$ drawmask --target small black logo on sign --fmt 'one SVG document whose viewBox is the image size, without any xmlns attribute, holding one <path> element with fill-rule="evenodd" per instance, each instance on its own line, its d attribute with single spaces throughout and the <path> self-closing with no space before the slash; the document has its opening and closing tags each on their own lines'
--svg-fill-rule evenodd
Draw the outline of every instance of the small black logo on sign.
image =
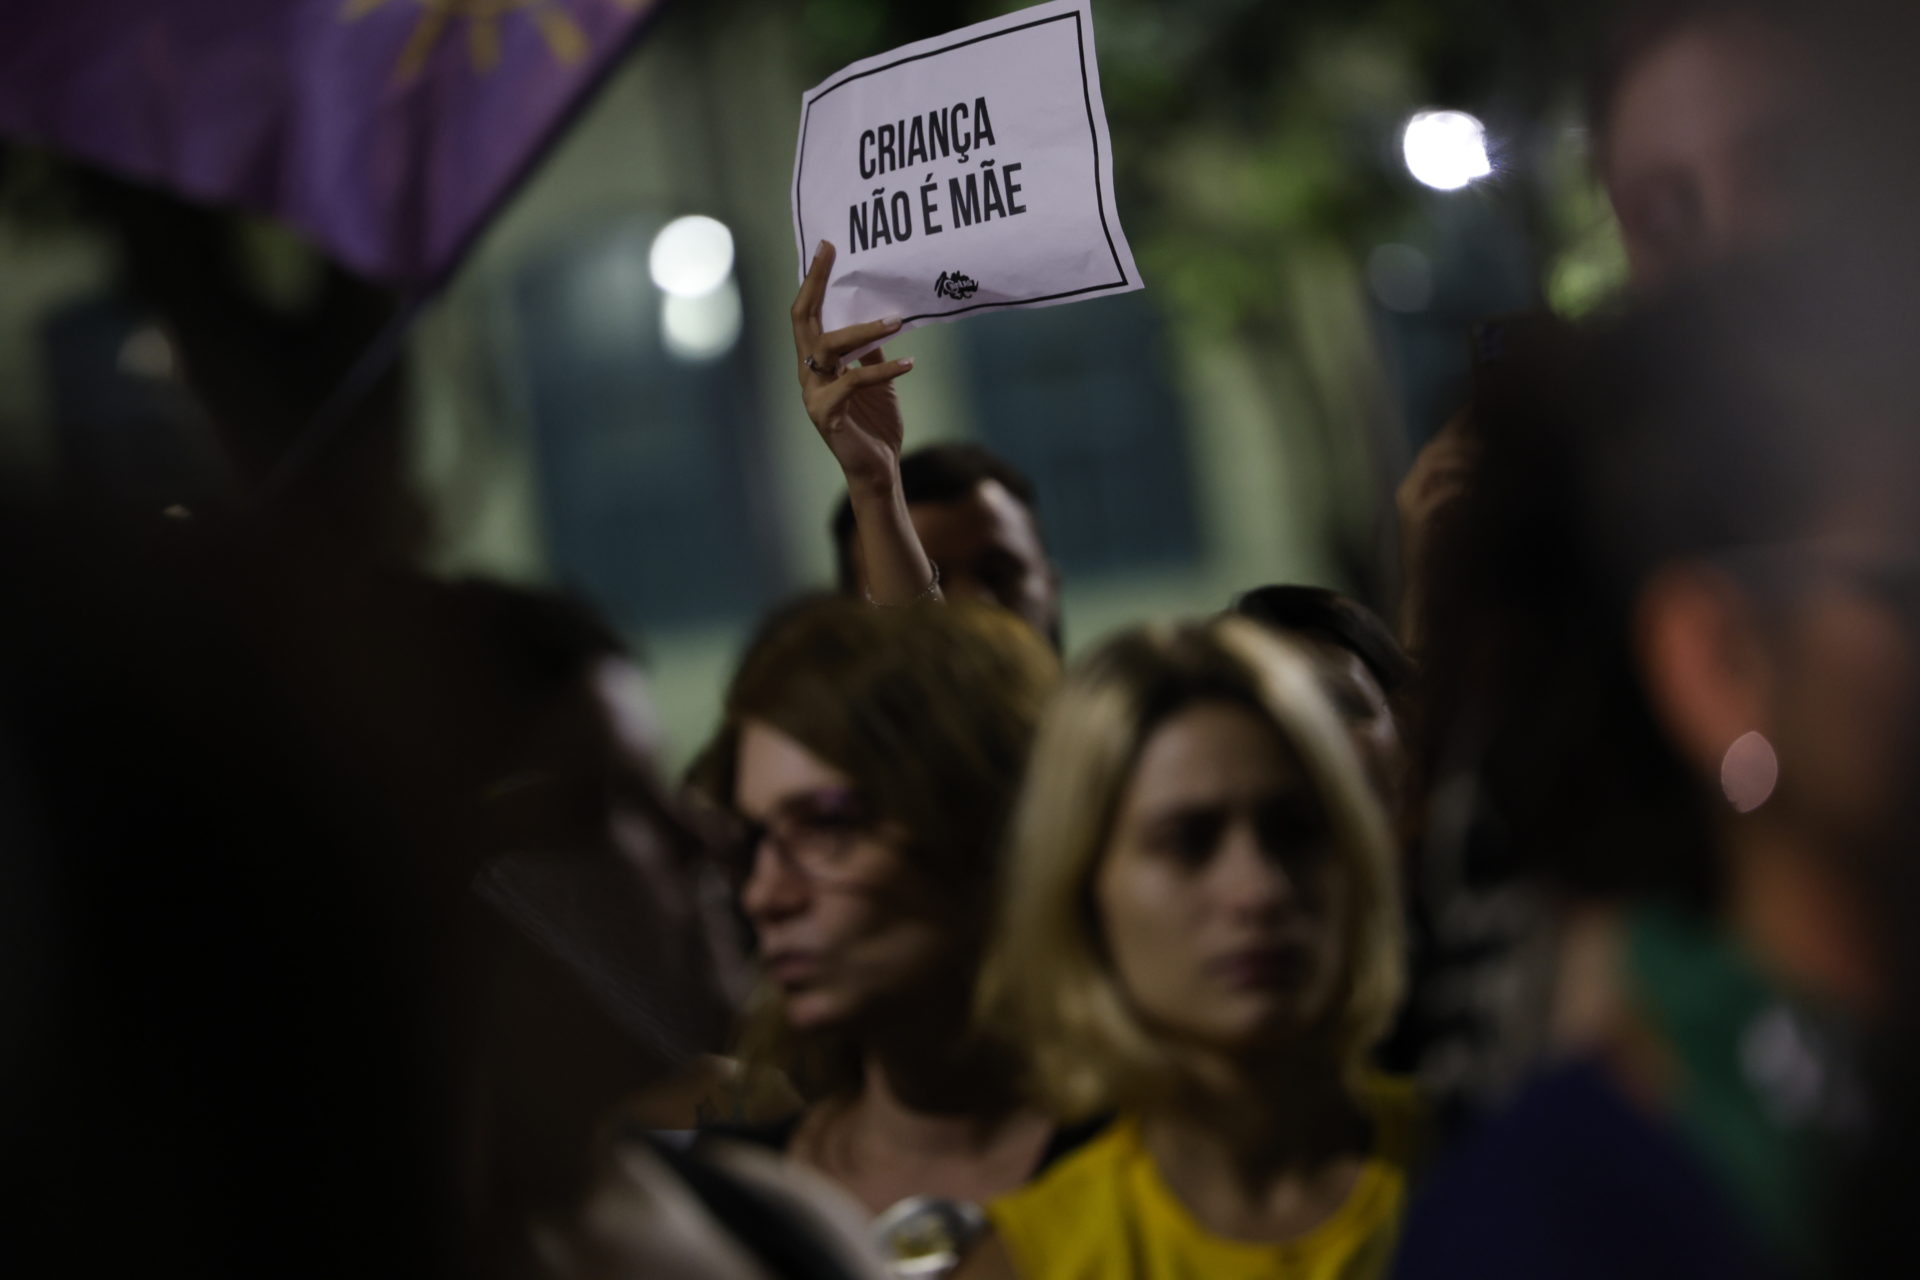
<svg viewBox="0 0 1920 1280">
<path fill-rule="evenodd" d="M 936 296 L 963 300 L 969 298 L 976 292 L 978 285 L 973 279 L 959 272 L 942 272 L 935 282 L 934 291 Z"/>
</svg>

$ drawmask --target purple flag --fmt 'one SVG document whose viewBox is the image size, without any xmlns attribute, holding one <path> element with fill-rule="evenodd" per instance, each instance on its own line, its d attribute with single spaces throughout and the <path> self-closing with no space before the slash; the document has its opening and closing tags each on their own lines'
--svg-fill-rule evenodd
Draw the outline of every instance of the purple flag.
<svg viewBox="0 0 1920 1280">
<path fill-rule="evenodd" d="M 277 216 L 307 232 L 346 265 L 369 277 L 401 285 L 427 285 L 451 267 L 580 100 L 625 51 L 660 0 L 47 0 L 13 8 L 0 24 L 0 132 L 209 203 L 231 203 Z"/>
</svg>

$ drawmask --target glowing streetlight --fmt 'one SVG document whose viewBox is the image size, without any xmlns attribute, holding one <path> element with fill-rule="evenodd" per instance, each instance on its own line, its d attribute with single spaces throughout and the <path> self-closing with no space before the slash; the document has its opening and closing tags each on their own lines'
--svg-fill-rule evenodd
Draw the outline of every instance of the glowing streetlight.
<svg viewBox="0 0 1920 1280">
<path fill-rule="evenodd" d="M 1468 113 L 1449 110 L 1426 110 L 1413 115 L 1405 127 L 1402 140 L 1403 153 L 1408 169 L 1418 181 L 1436 190 L 1449 191 L 1458 190 L 1492 173 L 1485 128 L 1481 121 Z"/>
</svg>

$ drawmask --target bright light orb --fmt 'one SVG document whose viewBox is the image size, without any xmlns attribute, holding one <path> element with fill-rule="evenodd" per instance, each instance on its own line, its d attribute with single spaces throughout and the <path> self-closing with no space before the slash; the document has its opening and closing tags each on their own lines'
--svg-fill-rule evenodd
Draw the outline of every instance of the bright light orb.
<svg viewBox="0 0 1920 1280">
<path fill-rule="evenodd" d="M 661 229 L 653 241 L 649 254 L 649 271 L 654 284 L 669 295 L 680 298 L 697 298 L 712 292 L 728 280 L 734 263 L 734 242 L 730 230 L 716 219 L 702 215 L 690 215 L 674 219 Z"/>
<path fill-rule="evenodd" d="M 1485 128 L 1481 121 L 1467 113 L 1449 110 L 1416 112 L 1408 122 L 1403 133 L 1403 154 L 1409 171 L 1418 181 L 1431 188 L 1444 191 L 1458 190 L 1492 173 Z"/>
<path fill-rule="evenodd" d="M 684 362 L 701 363 L 715 359 L 731 350 L 740 336 L 743 318 L 742 300 L 737 285 L 730 277 L 719 286 L 695 297 L 668 294 L 662 301 L 661 322 L 662 344 L 671 356 Z"/>
</svg>

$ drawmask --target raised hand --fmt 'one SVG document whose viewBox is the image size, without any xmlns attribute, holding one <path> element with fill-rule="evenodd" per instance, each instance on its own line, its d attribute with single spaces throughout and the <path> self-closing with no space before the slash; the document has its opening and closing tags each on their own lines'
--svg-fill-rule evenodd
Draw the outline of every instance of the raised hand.
<svg viewBox="0 0 1920 1280">
<path fill-rule="evenodd" d="M 1449 421 L 1420 452 L 1396 492 L 1395 501 L 1401 532 L 1403 581 L 1399 636 L 1409 652 L 1418 655 L 1424 643 L 1433 550 L 1439 531 L 1457 515 L 1467 495 L 1480 453 L 1479 439 L 1465 412 Z"/>
<path fill-rule="evenodd" d="M 904 433 L 893 380 L 912 369 L 912 359 L 888 361 L 877 347 L 854 365 L 845 364 L 847 356 L 894 333 L 901 326 L 898 320 L 882 320 L 822 333 L 820 312 L 835 255 L 833 245 L 822 241 L 791 310 L 800 384 L 808 415 L 842 469 L 852 494 L 889 485 L 896 477 Z"/>
</svg>

